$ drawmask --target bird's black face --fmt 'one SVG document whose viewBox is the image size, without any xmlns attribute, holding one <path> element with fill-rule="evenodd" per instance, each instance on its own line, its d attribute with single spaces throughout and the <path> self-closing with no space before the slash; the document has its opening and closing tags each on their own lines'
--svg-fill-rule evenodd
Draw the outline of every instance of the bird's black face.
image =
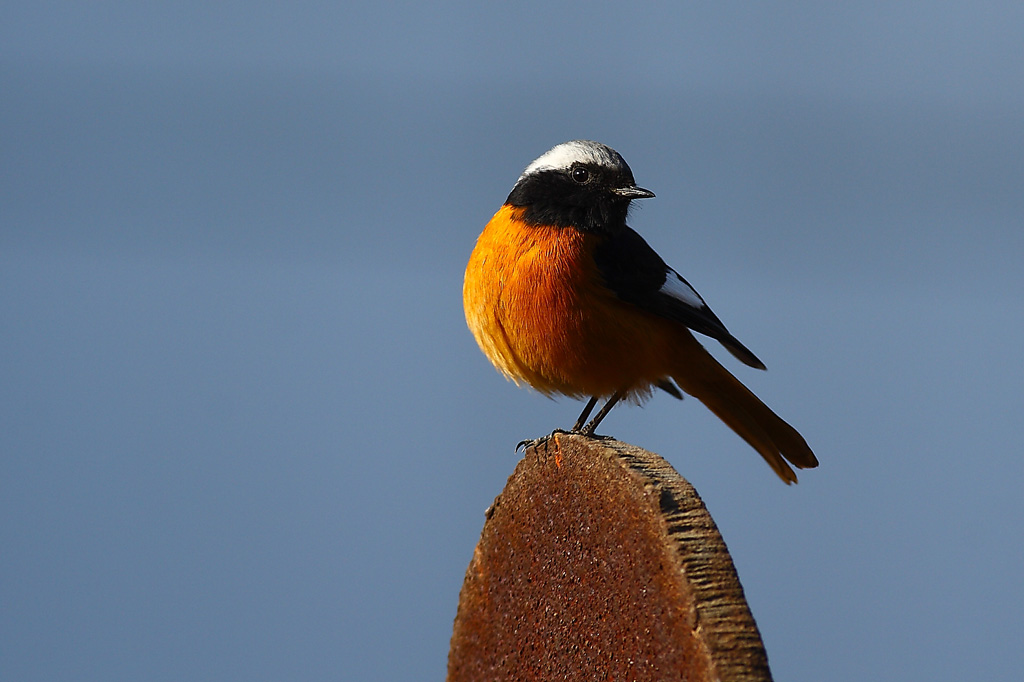
<svg viewBox="0 0 1024 682">
<path fill-rule="evenodd" d="M 604 233 L 616 231 L 624 227 L 631 199 L 652 197 L 653 193 L 636 186 L 631 170 L 617 153 L 603 145 L 587 142 L 573 142 L 558 146 L 533 163 L 519 180 L 506 201 L 510 205 L 525 208 L 523 219 L 532 224 L 559 227 L 572 227 L 585 232 Z"/>
</svg>

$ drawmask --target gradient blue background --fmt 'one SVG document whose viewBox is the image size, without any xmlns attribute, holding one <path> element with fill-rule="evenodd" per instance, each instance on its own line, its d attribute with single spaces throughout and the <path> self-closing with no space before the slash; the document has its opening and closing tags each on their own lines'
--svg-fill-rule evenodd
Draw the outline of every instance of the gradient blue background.
<svg viewBox="0 0 1024 682">
<path fill-rule="evenodd" d="M 441 680 L 461 581 L 489 505 L 518 460 L 514 443 L 572 423 L 579 405 L 515 389 L 491 369 L 464 326 L 460 299 L 463 268 L 478 233 L 529 161 L 564 139 L 593 138 L 617 148 L 658 198 L 642 203 L 630 221 L 771 368 L 755 373 L 714 349 L 741 378 L 804 433 L 823 463 L 793 487 L 783 486 L 760 458 L 697 403 L 660 396 L 643 408 L 617 408 L 602 430 L 666 456 L 701 491 L 733 554 L 778 680 L 1013 679 L 1024 666 L 1024 584 L 1022 414 L 1024 327 L 1024 4 L 1018 2 L 780 3 L 481 3 L 57 2 L 7 2 L 0 11 L 0 678 L 7 680 Z"/>
</svg>

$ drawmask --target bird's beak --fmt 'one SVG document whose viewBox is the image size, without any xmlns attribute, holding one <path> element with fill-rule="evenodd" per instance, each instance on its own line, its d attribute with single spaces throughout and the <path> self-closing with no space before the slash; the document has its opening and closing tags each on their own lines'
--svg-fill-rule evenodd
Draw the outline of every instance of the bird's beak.
<svg viewBox="0 0 1024 682">
<path fill-rule="evenodd" d="M 620 197 L 630 199 L 636 199 L 651 198 L 656 197 L 654 193 L 646 189 L 635 186 L 622 187 L 611 189 L 612 193 Z"/>
</svg>

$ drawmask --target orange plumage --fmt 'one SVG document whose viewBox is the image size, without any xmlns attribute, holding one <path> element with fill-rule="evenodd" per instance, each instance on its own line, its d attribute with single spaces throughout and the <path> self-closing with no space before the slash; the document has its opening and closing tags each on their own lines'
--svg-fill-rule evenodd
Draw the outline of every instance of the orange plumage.
<svg viewBox="0 0 1024 682">
<path fill-rule="evenodd" d="M 616 152 L 596 142 L 576 141 L 557 146 L 528 167 L 507 200 L 481 233 L 467 266 L 463 295 L 467 323 L 483 352 L 499 371 L 518 384 L 524 382 L 543 393 L 610 399 L 604 410 L 587 427 L 579 428 L 595 402 L 590 403 L 574 429 L 589 434 L 615 401 L 623 397 L 644 398 L 656 385 L 675 392 L 672 380 L 686 393 L 699 399 L 764 457 L 784 482 L 797 481 L 786 460 L 801 468 L 817 466 L 817 460 L 801 436 L 753 395 L 697 342 L 690 328 L 717 339 L 746 364 L 764 369 L 759 360 L 728 332 L 695 291 L 669 267 L 624 223 L 630 200 L 654 195 L 635 186 L 630 169 Z"/>
<path fill-rule="evenodd" d="M 651 384 L 671 374 L 664 360 L 674 356 L 670 323 L 620 300 L 605 287 L 589 254 L 599 237 L 568 228 L 526 225 L 518 216 L 523 211 L 506 205 L 492 218 L 478 240 L 467 267 L 464 289 L 464 305 L 468 324 L 487 358 L 505 375 L 517 383 L 524 382 L 544 394 L 563 394 L 574 397 L 609 396 L 622 388 L 631 393 L 649 391 Z"/>
</svg>

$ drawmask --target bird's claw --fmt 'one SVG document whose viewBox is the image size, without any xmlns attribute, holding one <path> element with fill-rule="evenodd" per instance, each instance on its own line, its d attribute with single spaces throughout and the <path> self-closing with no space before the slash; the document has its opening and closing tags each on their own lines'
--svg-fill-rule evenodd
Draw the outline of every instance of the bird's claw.
<svg viewBox="0 0 1024 682">
<path fill-rule="evenodd" d="M 519 442 L 516 447 L 516 452 L 518 452 L 520 448 L 526 449 L 539 446 L 545 443 L 557 434 L 577 434 L 577 431 L 568 431 L 561 429 L 556 429 L 550 434 L 534 439 L 525 439 Z"/>
</svg>

